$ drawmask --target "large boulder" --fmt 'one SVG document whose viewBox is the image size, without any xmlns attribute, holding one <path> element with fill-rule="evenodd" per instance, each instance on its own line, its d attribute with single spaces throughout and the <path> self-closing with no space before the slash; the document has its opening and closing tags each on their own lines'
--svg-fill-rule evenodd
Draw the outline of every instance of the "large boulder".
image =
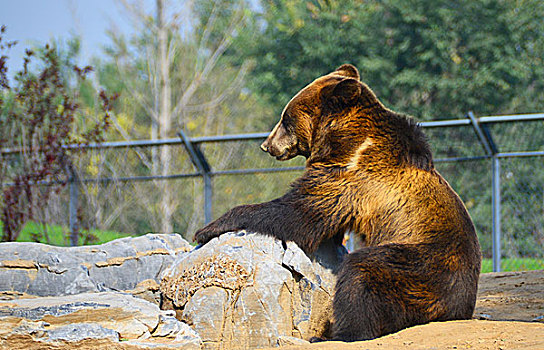
<svg viewBox="0 0 544 350">
<path fill-rule="evenodd" d="M 234 349 L 244 349 L 268 346 L 276 346 L 282 337 L 293 337 L 307 339 L 313 336 L 322 336 L 328 332 L 331 310 L 331 299 L 335 285 L 334 267 L 338 265 L 345 250 L 340 249 L 331 242 L 323 245 L 312 260 L 293 242 L 284 243 L 274 238 L 252 233 L 239 232 L 226 234 L 212 240 L 200 248 L 178 257 L 172 267 L 164 272 L 160 287 L 163 300 L 162 308 L 175 310 L 178 319 L 192 325 L 202 338 L 204 348 L 215 349 L 223 348 Z"/>
<path fill-rule="evenodd" d="M 74 247 L 59 247 L 36 243 L 0 243 L 0 294 L 8 292 L 17 292 L 40 296 L 48 296 L 71 295 L 86 292 L 94 292 L 128 290 L 135 289 L 142 281 L 158 282 L 160 274 L 173 262 L 177 253 L 189 251 L 192 247 L 178 234 L 148 234 L 143 236 L 118 239 L 102 245 Z"/>
<path fill-rule="evenodd" d="M 58 297 L 19 298 L 8 300 L 0 300 L 0 349 L 7 349 L 158 349 L 201 349 L 201 338 L 187 325 L 175 319 L 173 311 L 169 313 L 160 310 L 157 305 L 128 294 L 109 292 L 87 293 Z"/>
</svg>

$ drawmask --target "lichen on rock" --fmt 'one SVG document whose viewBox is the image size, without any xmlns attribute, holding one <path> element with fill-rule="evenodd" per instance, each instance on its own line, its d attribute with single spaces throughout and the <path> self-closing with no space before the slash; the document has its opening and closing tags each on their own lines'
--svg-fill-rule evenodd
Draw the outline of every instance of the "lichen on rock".
<svg viewBox="0 0 544 350">
<path fill-rule="evenodd" d="M 248 284 L 251 275 L 241 264 L 229 257 L 223 254 L 210 256 L 199 264 L 195 264 L 173 276 L 166 276 L 163 278 L 161 291 L 164 297 L 173 300 L 176 307 L 182 308 L 199 289 L 215 286 L 225 289 L 232 290 L 240 290 Z"/>
<path fill-rule="evenodd" d="M 334 269 L 339 263 L 344 252 L 332 243 L 311 260 L 294 242 L 282 242 L 272 237 L 253 233 L 239 232 L 225 234 L 212 240 L 203 246 L 177 258 L 173 265 L 163 273 L 160 285 L 163 309 L 174 309 L 178 319 L 188 323 L 201 337 L 205 349 L 227 348 L 232 349 L 244 349 L 279 345 L 280 337 L 292 337 L 308 339 L 314 336 L 322 336 L 327 333 L 332 312 L 332 298 L 335 282 Z"/>
</svg>

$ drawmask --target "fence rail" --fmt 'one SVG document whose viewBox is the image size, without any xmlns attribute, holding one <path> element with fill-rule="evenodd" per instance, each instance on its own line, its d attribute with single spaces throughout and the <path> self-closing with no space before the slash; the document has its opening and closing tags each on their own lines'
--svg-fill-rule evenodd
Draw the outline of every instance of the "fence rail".
<svg viewBox="0 0 544 350">
<path fill-rule="evenodd" d="M 481 150 L 470 155 L 436 157 L 435 163 L 483 162 L 490 160 L 491 181 L 489 185 L 491 189 L 492 255 L 493 271 L 501 271 L 501 160 L 515 158 L 544 157 L 544 113 L 532 114 L 476 117 L 470 111 L 464 119 L 438 120 L 419 123 L 424 129 L 437 130 L 463 127 L 472 129 L 472 134 L 479 142 Z M 203 204 L 204 222 L 212 221 L 212 208 L 214 187 L 212 181 L 214 177 L 233 175 L 263 174 L 304 170 L 304 166 L 242 168 L 234 169 L 215 169 L 201 148 L 205 145 L 209 144 L 256 141 L 264 139 L 269 133 L 256 133 L 195 137 L 189 137 L 181 130 L 176 138 L 157 140 L 141 140 L 65 145 L 67 149 L 82 152 L 94 150 L 112 150 L 170 146 L 182 146 L 193 165 L 193 171 L 162 175 L 96 176 L 80 176 L 74 172 L 68 177 L 69 187 L 69 201 L 71 241 L 73 245 L 77 245 L 79 224 L 77 219 L 79 188 L 80 184 L 106 184 L 110 183 L 201 178 L 203 182 Z M 492 126 L 500 124 L 538 122 L 537 128 L 541 128 L 542 141 L 537 149 L 525 150 L 510 150 L 502 153 L 494 137 Z M 21 154 L 24 150 L 17 148 L 0 150 L 3 155 Z M 62 183 L 59 181 L 42 181 L 35 185 L 52 185 Z M 540 161 L 540 171 L 544 172 L 544 167 Z M 7 183 L 3 186 L 9 186 L 14 184 Z"/>
</svg>

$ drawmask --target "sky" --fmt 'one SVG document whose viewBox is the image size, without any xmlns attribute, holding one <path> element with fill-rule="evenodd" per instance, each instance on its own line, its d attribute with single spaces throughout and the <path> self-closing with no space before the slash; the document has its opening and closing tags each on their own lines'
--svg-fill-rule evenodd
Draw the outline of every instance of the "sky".
<svg viewBox="0 0 544 350">
<path fill-rule="evenodd" d="M 91 57 L 100 55 L 103 46 L 109 41 L 105 31 L 112 28 L 127 34 L 131 32 L 131 22 L 117 1 L 113 0 L 0 0 L 0 25 L 6 25 L 7 29 L 5 40 L 18 40 L 18 44 L 8 52 L 9 59 L 8 64 L 10 75 L 22 67 L 22 58 L 26 48 L 36 45 L 42 45 L 54 38 L 69 38 L 71 34 L 79 35 L 82 40 L 81 64 L 90 64 Z M 153 0 L 142 0 L 146 8 L 152 8 Z"/>
</svg>

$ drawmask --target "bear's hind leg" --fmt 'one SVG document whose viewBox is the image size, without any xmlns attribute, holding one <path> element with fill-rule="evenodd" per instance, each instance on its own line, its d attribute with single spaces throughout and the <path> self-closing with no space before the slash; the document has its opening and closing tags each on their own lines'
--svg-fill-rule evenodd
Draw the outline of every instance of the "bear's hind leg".
<svg viewBox="0 0 544 350">
<path fill-rule="evenodd" d="M 369 340 L 380 336 L 382 334 L 380 325 L 383 321 L 383 310 L 380 310 L 380 306 L 383 302 L 374 290 L 367 285 L 359 271 L 344 263 L 339 273 L 336 288 L 333 304 L 334 317 L 333 330 L 333 336 L 332 340 L 349 341 Z M 348 259 L 353 257 L 348 256 Z"/>
<path fill-rule="evenodd" d="M 410 248 L 402 245 L 388 245 L 390 246 L 367 247 L 348 255 L 343 262 L 339 272 L 333 304 L 334 315 L 333 334 L 333 340 L 352 341 L 373 339 L 405 328 L 414 325 L 428 322 L 437 316 L 428 311 L 441 309 L 432 307 L 439 304 L 440 292 L 431 287 L 434 283 L 429 283 L 433 274 L 429 269 L 421 251 L 414 247 Z"/>
</svg>

